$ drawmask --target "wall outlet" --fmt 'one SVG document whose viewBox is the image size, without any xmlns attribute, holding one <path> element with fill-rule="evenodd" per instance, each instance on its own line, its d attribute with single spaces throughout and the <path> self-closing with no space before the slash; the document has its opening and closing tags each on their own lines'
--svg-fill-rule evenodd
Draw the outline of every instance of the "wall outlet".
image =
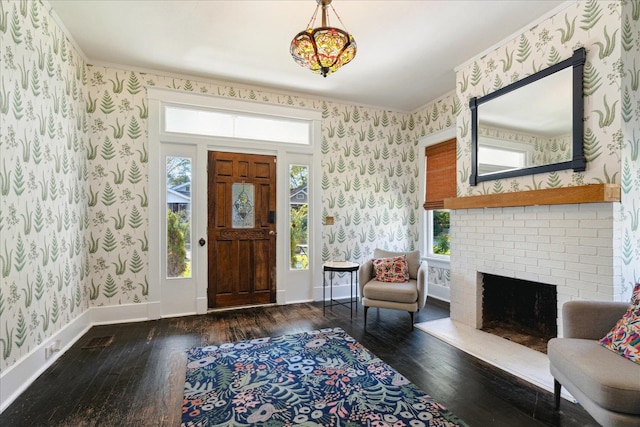
<svg viewBox="0 0 640 427">
<path fill-rule="evenodd" d="M 46 347 L 45 348 L 45 359 L 47 360 L 55 353 L 59 351 L 60 351 L 60 344 L 61 346 L 60 340 L 57 340 Z"/>
</svg>

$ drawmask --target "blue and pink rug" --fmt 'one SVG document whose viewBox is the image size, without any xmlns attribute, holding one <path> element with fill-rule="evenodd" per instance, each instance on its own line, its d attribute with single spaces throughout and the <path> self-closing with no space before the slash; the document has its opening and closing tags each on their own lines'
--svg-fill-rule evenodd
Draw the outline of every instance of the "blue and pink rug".
<svg viewBox="0 0 640 427">
<path fill-rule="evenodd" d="M 183 407 L 182 426 L 414 426 L 465 426 L 463 422 L 348 335 L 340 327 L 272 338 L 263 338 L 219 345 L 189 349 Z"/>
</svg>

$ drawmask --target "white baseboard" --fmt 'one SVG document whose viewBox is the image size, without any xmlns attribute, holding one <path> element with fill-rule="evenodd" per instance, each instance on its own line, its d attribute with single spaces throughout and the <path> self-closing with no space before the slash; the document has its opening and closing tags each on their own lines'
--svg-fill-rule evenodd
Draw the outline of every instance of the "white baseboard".
<svg viewBox="0 0 640 427">
<path fill-rule="evenodd" d="M 149 316 L 150 309 L 147 303 L 113 306 L 91 307 L 70 322 L 6 370 L 0 374 L 0 414 L 48 368 L 93 326 L 98 325 L 124 323 L 152 320 Z M 55 344 L 59 349 L 46 358 L 44 350 Z"/>
<path fill-rule="evenodd" d="M 328 301 L 331 296 L 331 291 L 332 293 L 333 299 L 348 299 L 351 294 L 351 286 L 349 283 L 341 284 L 335 283 L 332 290 L 327 286 L 324 291 L 324 299 Z M 323 286 L 316 286 L 314 289 L 314 301 L 323 301 Z M 357 290 L 354 283 L 353 296 L 355 298 Z"/>
<path fill-rule="evenodd" d="M 6 370 L 0 376 L 0 414 L 22 393 L 50 366 L 63 354 L 81 337 L 92 327 L 91 318 L 91 307 L 74 319 Z M 46 359 L 44 350 L 52 345 L 56 345 L 59 340 L 59 345 L 55 346 L 60 349 L 53 353 Z"/>
<path fill-rule="evenodd" d="M 149 309 L 147 303 L 141 303 L 139 304 L 129 304 L 113 306 L 103 306 L 90 308 L 92 326 L 97 325 L 136 322 L 149 320 Z"/>
<path fill-rule="evenodd" d="M 432 297 L 436 299 L 450 303 L 450 288 L 441 285 L 430 283 L 428 287 L 428 297 Z"/>
</svg>

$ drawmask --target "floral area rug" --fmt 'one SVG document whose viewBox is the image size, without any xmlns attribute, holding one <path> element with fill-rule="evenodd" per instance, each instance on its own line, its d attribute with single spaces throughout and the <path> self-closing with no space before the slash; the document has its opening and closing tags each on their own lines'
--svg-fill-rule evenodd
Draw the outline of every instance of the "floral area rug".
<svg viewBox="0 0 640 427">
<path fill-rule="evenodd" d="M 465 426 L 463 422 L 348 335 L 340 327 L 272 338 L 263 338 L 189 349 L 181 426 L 398 426 Z"/>
</svg>

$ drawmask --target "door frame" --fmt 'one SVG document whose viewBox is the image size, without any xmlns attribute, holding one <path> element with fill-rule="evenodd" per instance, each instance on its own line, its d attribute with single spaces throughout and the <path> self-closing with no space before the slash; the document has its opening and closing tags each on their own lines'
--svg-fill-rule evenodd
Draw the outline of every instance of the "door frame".
<svg viewBox="0 0 640 427">
<path fill-rule="evenodd" d="M 165 143 L 195 145 L 197 152 L 197 175 L 199 194 L 192 194 L 192 201 L 205 200 L 194 207 L 200 213 L 199 218 L 206 217 L 207 172 L 206 161 L 208 151 L 222 151 L 239 153 L 272 155 L 277 158 L 276 176 L 278 196 L 276 226 L 277 235 L 276 242 L 277 259 L 276 264 L 276 300 L 278 304 L 302 301 L 298 298 L 294 301 L 288 301 L 287 295 L 288 259 L 288 206 L 289 164 L 302 155 L 310 159 L 311 172 L 321 173 L 321 153 L 320 149 L 322 113 L 318 110 L 270 104 L 203 94 L 192 93 L 155 87 L 147 87 L 149 106 L 148 132 L 149 136 L 149 203 L 148 207 L 149 225 L 149 274 L 148 317 L 154 319 L 165 317 L 207 313 L 207 246 L 197 248 L 202 252 L 201 261 L 194 271 L 196 275 L 196 300 L 192 310 L 170 313 L 163 310 L 163 295 L 161 281 L 160 260 L 164 253 L 159 244 L 161 230 L 160 205 L 164 188 L 159 178 L 161 165 L 160 146 Z M 255 114 L 309 121 L 310 125 L 310 145 L 259 141 L 237 138 L 202 136 L 164 132 L 164 107 L 169 105 L 208 109 L 226 110 L 240 114 Z M 310 243 L 316 248 L 321 247 L 322 233 L 321 224 L 322 212 L 321 177 L 309 178 L 309 186 L 312 196 L 310 200 Z M 321 250 L 314 250 L 310 261 L 307 301 L 313 301 L 314 278 L 320 277 L 322 267 Z M 194 227 L 192 239 L 196 241 L 206 236 L 206 221 L 199 221 Z"/>
</svg>

